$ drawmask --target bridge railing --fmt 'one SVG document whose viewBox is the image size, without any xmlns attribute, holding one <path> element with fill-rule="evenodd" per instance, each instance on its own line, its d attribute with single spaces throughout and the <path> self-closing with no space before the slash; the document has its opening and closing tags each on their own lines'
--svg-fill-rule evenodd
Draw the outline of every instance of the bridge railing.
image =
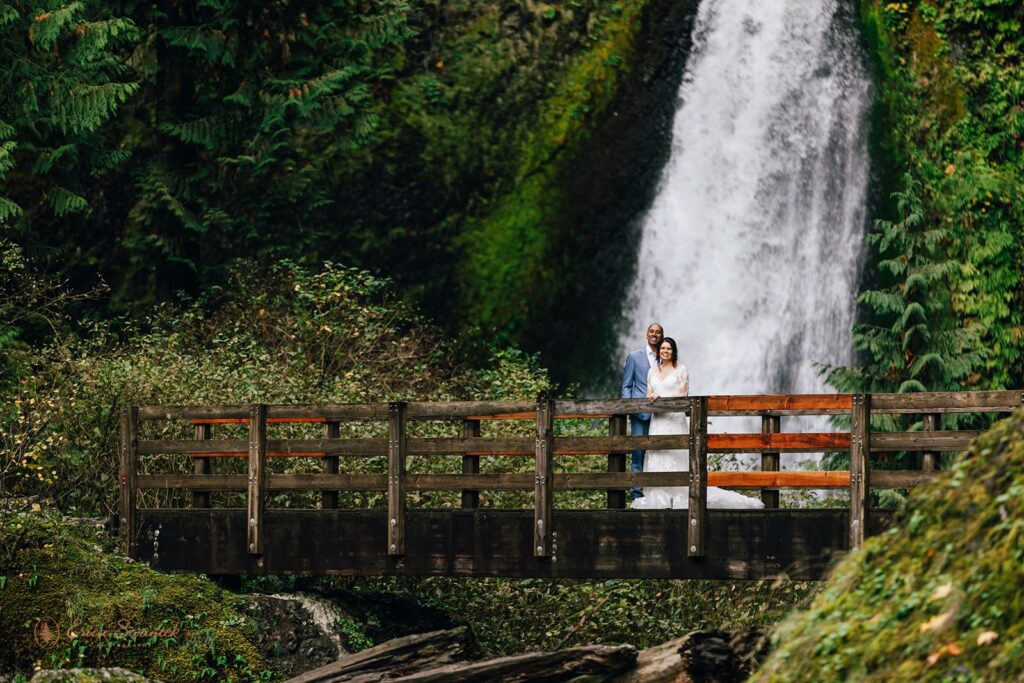
<svg viewBox="0 0 1024 683">
<path fill-rule="evenodd" d="M 136 556 L 136 528 L 139 490 L 191 490 L 193 507 L 210 507 L 212 492 L 245 491 L 247 508 L 247 548 L 251 555 L 262 555 L 267 493 L 284 491 L 319 492 L 323 508 L 337 508 L 339 491 L 378 491 L 387 493 L 388 555 L 404 555 L 406 498 L 409 491 L 460 491 L 462 507 L 477 508 L 481 490 L 534 490 L 534 556 L 551 557 L 556 550 L 552 522 L 554 491 L 606 490 L 608 508 L 626 508 L 626 489 L 635 486 L 688 486 L 689 506 L 685 513 L 689 556 L 704 556 L 707 543 L 707 486 L 761 490 L 766 507 L 778 507 L 778 489 L 850 488 L 850 547 L 863 543 L 872 488 L 910 488 L 937 476 L 940 452 L 962 450 L 978 432 L 966 430 L 941 431 L 942 414 L 1007 412 L 1024 404 L 1024 393 L 1017 391 L 902 394 L 858 394 L 705 396 L 658 400 L 556 400 L 497 402 L 413 402 L 376 404 L 191 407 L 130 406 L 123 409 L 120 474 L 122 539 L 127 554 Z M 626 470 L 627 453 L 635 449 L 689 450 L 689 466 L 686 472 L 633 473 Z M 625 416 L 641 412 L 689 414 L 688 434 L 649 436 L 627 436 Z M 850 451 L 850 471 L 780 471 L 780 453 Z M 850 415 L 850 432 L 782 433 L 783 416 Z M 709 453 L 761 453 L 761 471 L 707 472 Z M 407 457 L 462 455 L 461 473 L 423 474 L 406 472 Z M 871 453 L 921 451 L 921 469 L 898 471 L 871 469 Z M 708 416 L 755 416 L 761 419 L 760 433 L 708 433 Z M 584 454 L 607 455 L 607 472 L 556 472 L 556 456 Z M 489 455 L 520 455 L 534 458 L 533 472 L 480 472 L 480 458 Z M 192 472 L 148 473 L 139 469 L 140 457 L 186 454 L 192 459 Z M 555 420 L 582 418 L 607 420 L 607 436 L 557 436 Z M 922 431 L 880 432 L 871 430 L 871 415 L 921 414 Z M 139 438 L 144 422 L 183 422 L 192 426 L 194 439 Z M 269 473 L 267 459 L 285 457 L 319 458 L 322 470 L 314 473 Z M 340 458 L 386 456 L 387 473 L 341 473 Z M 482 422 L 528 420 L 532 433 L 528 436 L 482 436 Z M 460 425 L 460 436 L 409 436 L 411 422 L 453 421 Z M 268 426 L 322 424 L 320 438 L 268 439 Z M 387 437 L 342 438 L 341 426 L 347 422 L 387 423 Z M 214 474 L 212 464 L 217 458 L 246 458 L 245 474 Z M 246 438 L 214 438 L 213 429 L 233 425 L 245 430 Z"/>
</svg>

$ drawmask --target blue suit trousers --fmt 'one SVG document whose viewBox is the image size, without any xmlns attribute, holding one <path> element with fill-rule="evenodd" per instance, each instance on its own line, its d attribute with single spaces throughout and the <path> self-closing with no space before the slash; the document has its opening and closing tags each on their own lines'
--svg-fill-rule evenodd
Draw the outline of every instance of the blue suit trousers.
<svg viewBox="0 0 1024 683">
<path fill-rule="evenodd" d="M 649 417 L 646 419 L 641 419 L 635 414 L 630 416 L 630 434 L 633 436 L 645 436 L 649 434 L 650 425 L 651 421 Z M 631 457 L 631 472 L 638 473 L 643 471 L 645 450 L 639 449 L 633 451 Z M 643 495 L 640 487 L 632 487 L 630 490 L 630 498 L 634 499 Z"/>
</svg>

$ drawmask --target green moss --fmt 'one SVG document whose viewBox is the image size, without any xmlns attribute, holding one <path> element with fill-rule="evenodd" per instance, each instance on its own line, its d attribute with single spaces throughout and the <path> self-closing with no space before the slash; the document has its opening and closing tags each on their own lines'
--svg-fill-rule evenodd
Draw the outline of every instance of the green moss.
<svg viewBox="0 0 1024 683">
<path fill-rule="evenodd" d="M 774 653 L 752 680 L 761 681 L 922 680 L 1017 681 L 1024 672 L 1024 596 L 1020 589 L 1021 568 L 1024 564 L 1024 411 L 1019 411 L 976 440 L 948 474 L 913 493 L 895 528 L 867 542 L 861 551 L 849 554 L 836 568 L 809 610 L 791 617 L 773 633 Z"/>
<path fill-rule="evenodd" d="M 17 514 L 3 520 L 5 536 L 21 536 L 18 550 L 2 569 L 5 578 L 0 594 L 0 640 L 6 644 L 0 652 L 0 667 L 30 672 L 35 664 L 47 668 L 94 666 L 120 666 L 163 681 L 226 680 L 265 680 L 271 677 L 260 654 L 248 635 L 254 627 L 238 610 L 238 598 L 195 576 L 163 574 L 103 550 L 101 532 L 66 525 L 47 513 Z"/>
<path fill-rule="evenodd" d="M 461 288 L 471 319 L 502 329 L 514 338 L 517 325 L 529 319 L 528 302 L 546 299 L 543 290 L 561 275 L 550 253 L 550 240 L 558 240 L 567 204 L 560 178 L 564 165 L 588 140 L 588 132 L 614 101 L 632 61 L 635 40 L 647 2 L 635 1 L 604 6 L 587 37 L 586 49 L 569 59 L 548 97 L 541 104 L 535 120 L 525 127 L 508 153 L 521 160 L 511 185 L 487 204 L 487 209 L 469 218 L 458 243 L 464 256 Z"/>
</svg>

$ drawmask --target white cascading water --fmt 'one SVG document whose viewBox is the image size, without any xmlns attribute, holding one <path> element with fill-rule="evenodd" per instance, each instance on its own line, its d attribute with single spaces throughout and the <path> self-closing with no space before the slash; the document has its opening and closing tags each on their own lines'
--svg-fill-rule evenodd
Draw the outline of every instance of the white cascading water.
<svg viewBox="0 0 1024 683">
<path fill-rule="evenodd" d="M 691 395 L 829 392 L 813 364 L 848 364 L 851 358 L 851 336 L 864 230 L 869 167 L 865 130 L 870 88 L 852 28 L 842 19 L 843 6 L 836 0 L 703 0 L 695 23 L 693 47 L 680 90 L 670 155 L 654 201 L 643 222 L 637 276 L 627 303 L 628 327 L 620 340 L 623 353 L 641 346 L 646 325 L 657 320 L 679 344 L 680 358 L 690 371 Z M 826 424 L 783 419 L 784 432 Z"/>
</svg>

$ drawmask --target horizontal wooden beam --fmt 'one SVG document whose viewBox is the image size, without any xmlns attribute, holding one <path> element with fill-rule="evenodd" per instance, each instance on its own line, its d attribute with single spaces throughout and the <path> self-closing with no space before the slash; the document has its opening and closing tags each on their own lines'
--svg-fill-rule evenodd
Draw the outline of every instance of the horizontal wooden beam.
<svg viewBox="0 0 1024 683">
<path fill-rule="evenodd" d="M 557 553 L 548 558 L 533 557 L 533 510 L 407 510 L 406 554 L 400 564 L 386 556 L 387 511 L 307 510 L 266 509 L 263 571 L 272 574 L 337 575 L 426 575 L 559 578 L 676 578 L 757 579 L 781 577 L 797 580 L 817 580 L 848 546 L 848 509 L 730 511 L 709 509 L 706 521 L 710 540 L 705 558 L 687 557 L 685 510 L 554 511 L 551 530 L 558 535 Z M 164 571 L 201 572 L 211 574 L 237 574 L 251 571 L 245 547 L 246 511 L 217 509 L 191 510 L 146 510 L 138 514 L 140 529 L 139 557 Z M 884 511 L 873 511 L 870 531 L 875 534 L 889 526 L 889 515 Z M 151 532 L 161 528 L 158 560 L 154 557 Z"/>
<path fill-rule="evenodd" d="M 849 471 L 796 471 L 748 472 L 717 471 L 708 473 L 708 485 L 726 488 L 753 489 L 820 489 L 845 487 L 849 485 Z M 683 487 L 689 485 L 689 474 L 685 472 L 659 472 L 655 473 L 609 472 L 575 473 L 555 472 L 553 485 L 556 491 L 618 489 L 661 486 Z M 506 490 L 532 490 L 536 479 L 532 473 L 477 473 L 473 474 L 406 474 L 407 489 L 415 491 Z M 268 474 L 267 489 L 273 491 L 382 491 L 387 489 L 386 474 L 294 473 L 293 474 Z M 149 474 L 138 476 L 138 489 L 189 489 L 209 491 L 229 491 L 246 489 L 245 475 L 181 474 Z M 934 479 L 940 472 L 908 471 L 894 471 L 873 469 L 872 488 L 909 488 Z"/>
<path fill-rule="evenodd" d="M 883 393 L 872 395 L 872 413 L 953 413 L 976 412 L 1008 412 L 1024 406 L 1024 392 L 1016 389 L 1006 391 L 975 391 L 951 392 L 905 393 L 901 394 Z"/>
<path fill-rule="evenodd" d="M 809 394 L 805 395 L 732 395 L 712 396 L 708 397 L 709 414 L 714 416 L 737 415 L 810 415 L 843 414 L 850 412 L 851 404 L 851 394 Z"/>
<path fill-rule="evenodd" d="M 834 433 L 765 433 L 743 434 L 708 434 L 708 451 L 713 452 L 758 452 L 762 451 L 783 452 L 814 452 L 848 450 L 850 446 L 850 434 L 843 432 Z"/>
<path fill-rule="evenodd" d="M 961 451 L 967 448 L 971 441 L 982 432 L 978 431 L 962 430 L 964 431 L 908 432 L 872 432 L 871 437 L 870 451 L 875 452 L 914 451 Z"/>
</svg>

